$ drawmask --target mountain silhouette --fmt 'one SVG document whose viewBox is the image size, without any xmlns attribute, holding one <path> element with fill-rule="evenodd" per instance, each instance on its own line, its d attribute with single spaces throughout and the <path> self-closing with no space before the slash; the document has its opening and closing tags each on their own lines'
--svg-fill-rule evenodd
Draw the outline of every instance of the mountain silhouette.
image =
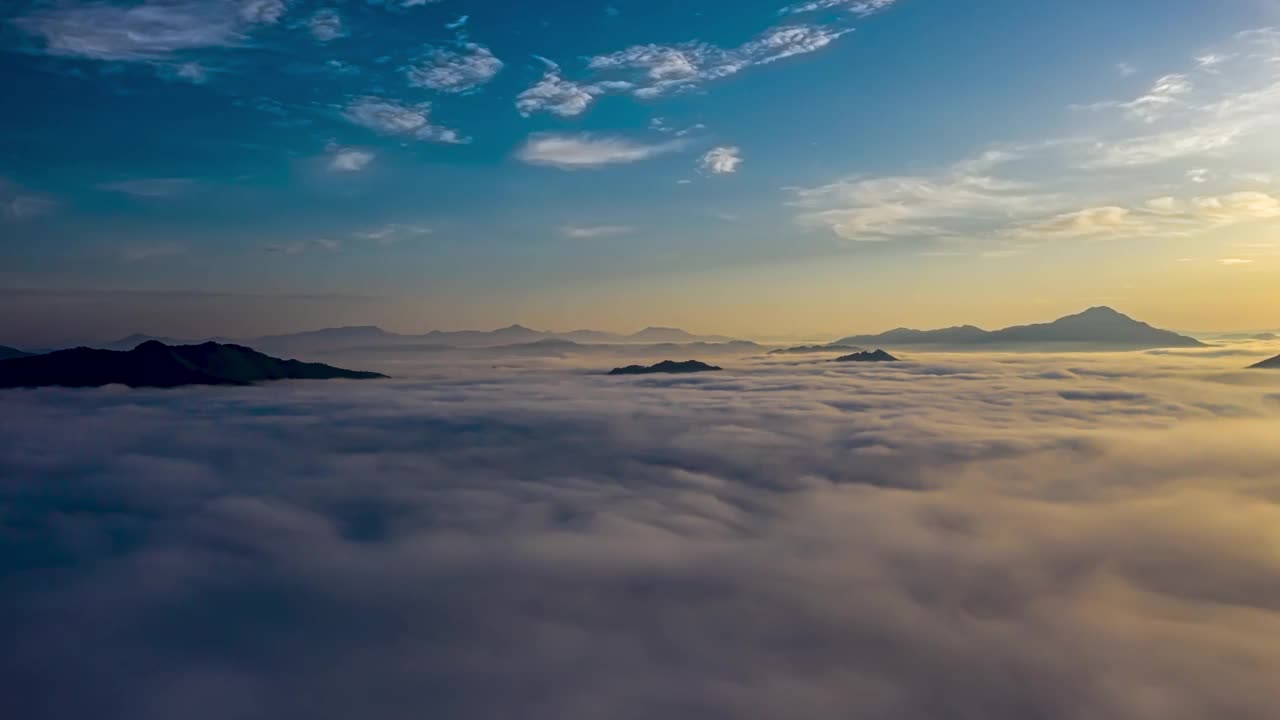
<svg viewBox="0 0 1280 720">
<path fill-rule="evenodd" d="M 352 371 L 321 364 L 278 359 L 243 346 L 212 343 L 172 346 L 151 339 L 128 351 L 78 348 L 0 361 L 0 387 L 31 387 L 46 386 L 93 387 L 111 384 L 121 384 L 133 387 L 177 387 L 187 385 L 246 385 L 261 381 L 283 379 L 369 379 L 386 377 L 377 373 Z"/>
<path fill-rule="evenodd" d="M 624 337 L 624 342 L 639 343 L 688 343 L 697 341 L 719 343 L 732 341 L 733 338 L 713 335 L 705 336 L 692 334 L 682 329 L 665 327 L 648 327 L 640 331 Z"/>
<path fill-rule="evenodd" d="M 722 368 L 693 360 L 678 362 L 667 360 L 650 366 L 633 365 L 612 370 L 609 375 L 675 374 L 684 374 L 704 372 L 721 371 Z"/>
<path fill-rule="evenodd" d="M 1204 343 L 1193 338 L 1157 328 L 1131 318 L 1108 307 L 1095 307 L 1081 313 L 1064 317 L 1048 323 L 1010 327 L 994 331 L 987 331 L 971 325 L 926 331 L 901 328 L 877 335 L 853 336 L 839 340 L 838 344 L 956 347 L 1003 347 L 1016 348 L 1040 345 L 1058 349 L 1130 350 L 1175 347 L 1205 347 Z"/>
<path fill-rule="evenodd" d="M 862 348 L 850 345 L 832 344 L 827 345 L 809 345 L 775 349 L 767 354 L 772 355 L 811 354 L 832 353 L 854 353 L 861 352 Z"/>
<path fill-rule="evenodd" d="M 1280 369 L 1280 356 L 1275 357 L 1256 364 L 1250 367 L 1250 369 Z"/>
<path fill-rule="evenodd" d="M 17 349 L 5 346 L 0 346 L 0 360 L 15 358 L 27 357 L 32 354 Z"/>
<path fill-rule="evenodd" d="M 834 362 L 860 362 L 864 363 L 877 362 L 900 362 L 900 360 L 892 355 L 881 349 L 870 352 L 860 352 L 840 357 L 834 360 Z"/>
</svg>

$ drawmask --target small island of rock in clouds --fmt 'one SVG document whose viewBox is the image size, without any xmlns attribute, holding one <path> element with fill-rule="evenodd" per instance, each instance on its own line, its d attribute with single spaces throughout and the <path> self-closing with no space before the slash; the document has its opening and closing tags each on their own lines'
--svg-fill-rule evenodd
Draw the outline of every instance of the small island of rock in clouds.
<svg viewBox="0 0 1280 720">
<path fill-rule="evenodd" d="M 1243 2 L 984 2 L 829 0 L 479 2 L 475 0 L 22 0 L 0 4 L 5 109 L 0 114 L 0 720 L 476 720 L 1276 720 L 1280 662 L 1280 9 L 1274 0 Z"/>
</svg>

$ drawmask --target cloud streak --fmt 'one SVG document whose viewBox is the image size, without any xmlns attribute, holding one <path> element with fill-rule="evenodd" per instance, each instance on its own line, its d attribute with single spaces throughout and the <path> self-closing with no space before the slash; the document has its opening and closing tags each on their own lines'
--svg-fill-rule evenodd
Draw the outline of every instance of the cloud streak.
<svg viewBox="0 0 1280 720">
<path fill-rule="evenodd" d="M 517 152 L 518 158 L 528 164 L 558 168 L 564 170 L 593 169 L 614 165 L 634 163 L 681 150 L 685 147 L 685 142 L 677 140 L 648 144 L 618 137 L 598 136 L 587 134 L 568 135 L 548 133 L 532 135 Z"/>
</svg>

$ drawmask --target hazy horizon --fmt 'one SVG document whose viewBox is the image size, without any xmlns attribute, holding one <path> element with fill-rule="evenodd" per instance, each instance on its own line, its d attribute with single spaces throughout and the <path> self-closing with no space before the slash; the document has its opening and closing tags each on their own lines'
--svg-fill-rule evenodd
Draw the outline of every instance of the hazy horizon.
<svg viewBox="0 0 1280 720">
<path fill-rule="evenodd" d="M 849 324 L 804 332 L 805 322 L 758 331 L 740 323 L 730 330 L 671 322 L 620 323 L 605 316 L 599 324 L 577 323 L 556 314 L 546 316 L 560 325 L 547 325 L 531 320 L 478 320 L 474 323 L 433 324 L 426 320 L 400 324 L 388 321 L 388 314 L 373 312 L 334 313 L 327 324 L 314 324 L 309 312 L 294 316 L 287 312 L 277 312 L 292 302 L 325 303 L 331 299 L 260 295 L 235 297 L 217 294 L 222 307 L 214 311 L 192 308 L 189 314 L 172 317 L 174 307 L 190 301 L 201 302 L 204 296 L 187 293 L 125 293 L 125 298 L 140 306 L 164 301 L 164 308 L 139 309 L 121 316 L 116 308 L 100 303 L 85 303 L 84 293 L 52 293 L 41 296 L 64 310 L 45 309 L 50 314 L 73 312 L 91 329 L 77 332 L 45 327 L 41 312 L 31 312 L 17 299 L 13 299 L 7 323 L 0 323 L 0 345 L 39 347 L 78 342 L 109 342 L 133 335 L 194 339 L 221 337 L 240 339 L 345 327 L 376 327 L 393 333 L 415 335 L 438 331 L 489 331 L 517 325 L 541 332 L 566 333 L 578 330 L 593 330 L 628 335 L 650 327 L 675 328 L 697 335 L 720 335 L 744 340 L 771 341 L 832 340 L 853 335 L 868 335 L 904 327 L 924 330 L 973 324 L 988 330 L 1011 326 L 1042 323 L 1097 307 L 1108 307 L 1142 322 L 1181 333 L 1207 335 L 1276 331 L 1280 326 L 1253 326 L 1185 327 L 1167 324 L 1128 310 L 1123 303 L 1101 303 L 1054 310 L 1036 303 L 989 317 L 1010 319 L 985 323 L 951 313 L 921 317 L 915 322 L 893 320 L 912 316 L 893 312 L 893 308 L 870 308 L 880 322 L 873 321 L 856 309 L 851 310 Z M 928 322 L 925 317 L 955 318 Z M 367 298 L 362 300 L 373 304 L 377 299 Z"/>
</svg>

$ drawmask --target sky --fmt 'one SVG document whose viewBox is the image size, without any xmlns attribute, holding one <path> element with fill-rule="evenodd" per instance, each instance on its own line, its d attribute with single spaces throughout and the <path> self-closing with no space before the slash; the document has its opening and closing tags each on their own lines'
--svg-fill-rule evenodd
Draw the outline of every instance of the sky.
<svg viewBox="0 0 1280 720">
<path fill-rule="evenodd" d="M 540 328 L 630 330 L 657 324 L 746 336 L 837 336 L 898 326 L 999 325 L 1044 320 L 1101 303 L 1177 330 L 1280 327 L 1280 4 L 1271 0 L 1083 0 L 1072 2 L 897 0 L 596 0 L 508 3 L 455 0 L 37 0 L 4 3 L 0 27 L 0 295 L 0 345 L 102 340 L 134 332 L 174 336 L 249 335 L 345 324 L 376 324 L 398 331 L 497 327 L 517 322 Z"/>
</svg>

